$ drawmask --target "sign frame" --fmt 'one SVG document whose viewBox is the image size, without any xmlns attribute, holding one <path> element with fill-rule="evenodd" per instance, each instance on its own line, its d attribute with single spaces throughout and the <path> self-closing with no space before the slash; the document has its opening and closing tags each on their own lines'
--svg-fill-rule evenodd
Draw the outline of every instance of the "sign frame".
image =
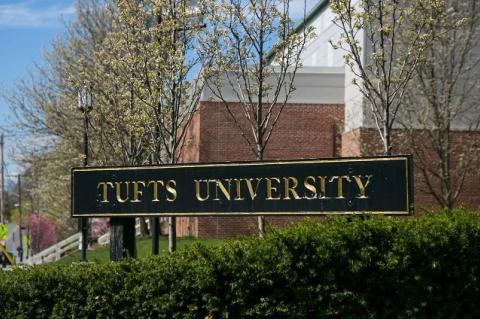
<svg viewBox="0 0 480 319">
<path fill-rule="evenodd" d="M 218 162 L 154 165 L 126 166 L 86 167 L 71 168 L 71 217 L 77 218 L 82 217 L 97 217 L 101 218 L 118 217 L 147 217 L 151 216 L 172 217 L 222 216 L 311 216 L 334 215 L 375 215 L 398 216 L 408 216 L 414 213 L 413 167 L 412 155 L 395 155 L 397 156 L 362 157 L 328 158 L 310 159 L 293 159 L 289 160 L 255 161 Z M 74 211 L 75 194 L 74 183 L 74 173 L 80 171 L 124 171 L 177 169 L 207 167 L 234 167 L 242 166 L 246 167 L 270 165 L 312 164 L 339 163 L 346 163 L 344 164 L 363 162 L 394 161 L 403 160 L 405 167 L 405 190 L 406 198 L 405 198 L 407 210 L 403 211 L 386 210 L 382 211 L 298 211 L 273 211 L 237 212 L 236 211 L 220 212 L 189 212 L 171 213 L 173 212 L 123 213 L 110 212 L 104 213 L 97 213 L 93 212 L 77 214 Z"/>
</svg>

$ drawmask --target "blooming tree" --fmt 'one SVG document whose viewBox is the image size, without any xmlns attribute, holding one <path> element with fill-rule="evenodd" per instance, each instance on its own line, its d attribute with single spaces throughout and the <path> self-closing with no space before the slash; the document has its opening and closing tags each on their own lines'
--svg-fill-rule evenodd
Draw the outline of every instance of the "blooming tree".
<svg viewBox="0 0 480 319">
<path fill-rule="evenodd" d="M 54 222 L 48 218 L 44 217 L 39 214 L 34 213 L 29 215 L 27 225 L 29 233 L 30 239 L 30 245 L 33 253 L 37 253 L 57 243 L 58 238 Z"/>
</svg>

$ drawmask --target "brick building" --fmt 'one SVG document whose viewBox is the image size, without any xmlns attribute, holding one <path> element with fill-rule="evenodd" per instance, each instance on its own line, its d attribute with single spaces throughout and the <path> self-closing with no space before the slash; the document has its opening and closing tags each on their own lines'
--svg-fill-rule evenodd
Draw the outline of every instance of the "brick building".
<svg viewBox="0 0 480 319">
<path fill-rule="evenodd" d="M 379 140 L 374 124 L 365 107 L 365 102 L 357 87 L 352 84 L 353 74 L 344 64 L 342 53 L 333 49 L 329 44 L 330 40 L 338 39 L 340 31 L 331 21 L 333 16 L 329 8 L 327 0 L 321 0 L 304 21 L 303 25 L 315 27 L 317 36 L 309 42 L 302 56 L 303 67 L 298 73 L 295 80 L 296 90 L 281 115 L 279 121 L 265 152 L 265 159 L 283 159 L 345 157 L 382 154 L 364 146 L 379 146 Z M 222 102 L 216 99 L 212 93 L 205 89 L 199 108 L 191 124 L 182 157 L 184 162 L 214 162 L 254 160 L 256 155 L 250 150 L 240 134 L 238 129 L 231 121 Z M 177 231 L 180 236 L 190 235 L 199 237 L 222 238 L 257 233 L 257 218 L 253 217 L 187 217 L 177 218 Z M 473 172 L 466 177 L 464 187 L 459 201 L 473 208 L 477 208 L 480 202 L 478 195 L 480 188 L 476 182 L 478 172 Z M 425 177 L 416 172 L 415 177 L 415 195 L 417 207 L 429 208 L 436 205 L 435 199 L 430 195 L 420 190 Z M 468 140 L 479 139 L 480 133 L 466 130 L 460 124 L 453 136 L 453 142 L 461 144 Z M 266 217 L 267 222 L 271 225 L 280 226 L 295 220 L 291 217 Z M 395 153 L 413 153 L 406 144 L 396 143 Z M 401 130 L 396 130 L 394 138 L 398 141 L 406 139 Z M 235 97 L 232 93 L 229 101 L 234 112 L 240 107 L 235 104 Z"/>
</svg>

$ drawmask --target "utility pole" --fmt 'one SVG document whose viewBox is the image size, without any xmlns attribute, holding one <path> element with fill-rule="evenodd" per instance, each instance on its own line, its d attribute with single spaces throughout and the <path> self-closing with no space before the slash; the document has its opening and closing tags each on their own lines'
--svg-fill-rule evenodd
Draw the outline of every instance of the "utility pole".
<svg viewBox="0 0 480 319">
<path fill-rule="evenodd" d="M 1 180 L 0 187 L 0 223 L 5 223 L 5 189 L 4 191 L 5 185 L 4 180 L 5 176 L 4 169 L 4 134 L 2 133 L 0 137 L 0 176 Z"/>
</svg>

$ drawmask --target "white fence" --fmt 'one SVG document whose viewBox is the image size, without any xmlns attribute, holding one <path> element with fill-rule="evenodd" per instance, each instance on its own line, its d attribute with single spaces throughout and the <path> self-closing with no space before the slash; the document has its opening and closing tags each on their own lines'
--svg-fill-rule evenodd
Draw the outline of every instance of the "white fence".
<svg viewBox="0 0 480 319">
<path fill-rule="evenodd" d="M 25 260 L 24 264 L 31 265 L 41 264 L 49 262 L 53 262 L 60 259 L 68 253 L 76 250 L 80 250 L 82 238 L 81 233 L 76 233 L 70 237 L 48 248 L 37 254 L 36 254 Z M 109 244 L 110 238 L 110 232 L 108 232 L 98 238 L 98 243 L 103 246 Z M 140 219 L 137 218 L 135 227 L 137 236 L 141 235 L 141 228 Z M 150 228 L 149 219 L 146 218 L 147 228 Z"/>
<path fill-rule="evenodd" d="M 110 232 L 106 232 L 106 233 L 99 237 L 97 241 L 99 245 L 104 246 L 109 244 L 110 240 Z"/>
<path fill-rule="evenodd" d="M 33 265 L 39 264 L 56 261 L 68 253 L 79 249 L 81 242 L 81 233 L 77 233 L 66 239 L 61 241 L 54 245 L 36 254 L 25 260 L 24 264 Z"/>
</svg>

